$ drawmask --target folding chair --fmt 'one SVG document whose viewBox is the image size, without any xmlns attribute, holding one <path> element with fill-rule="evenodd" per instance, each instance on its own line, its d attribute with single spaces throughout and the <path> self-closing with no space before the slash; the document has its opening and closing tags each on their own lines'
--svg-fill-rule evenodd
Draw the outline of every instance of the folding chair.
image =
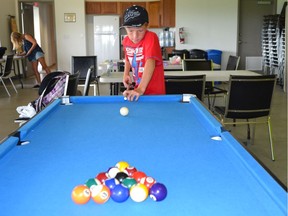
<svg viewBox="0 0 288 216">
<path fill-rule="evenodd" d="M 10 95 L 11 97 L 10 93 L 7 88 L 4 81 L 5 79 L 9 79 L 16 93 L 18 93 L 18 92 L 11 78 L 12 77 L 12 73 L 11 75 L 13 68 L 12 69 L 13 63 L 13 55 L 7 55 L 4 67 L 3 70 L 1 67 L 0 74 L 0 79 L 6 91 L 10 98 Z"/>
<path fill-rule="evenodd" d="M 263 123 L 267 124 L 268 128 L 269 136 L 270 143 L 271 155 L 272 160 L 274 160 L 274 154 L 271 128 L 270 119 L 270 115 L 272 98 L 276 82 L 276 75 L 242 76 L 236 76 L 231 74 L 229 84 L 228 94 L 225 107 L 219 106 L 215 106 L 214 110 L 223 125 L 228 125 L 247 124 L 247 140 L 250 140 L 251 137 L 250 132 L 250 124 L 258 124 Z M 266 117 L 265 120 L 257 121 L 256 120 L 261 117 Z M 233 119 L 233 122 L 226 121 L 229 119 Z M 255 121 L 248 121 L 253 118 Z"/>
<path fill-rule="evenodd" d="M 203 101 L 205 86 L 206 75 L 193 75 L 189 76 L 165 76 L 165 80 L 166 94 L 192 94 L 196 95 L 199 100 Z"/>
</svg>

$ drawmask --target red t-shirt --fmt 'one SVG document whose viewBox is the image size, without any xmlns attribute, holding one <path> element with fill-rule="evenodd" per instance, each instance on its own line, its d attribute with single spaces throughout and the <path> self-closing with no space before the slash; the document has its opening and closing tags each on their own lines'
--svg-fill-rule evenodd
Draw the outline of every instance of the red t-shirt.
<svg viewBox="0 0 288 216">
<path fill-rule="evenodd" d="M 134 81 L 136 83 L 136 87 L 138 86 L 141 80 L 143 72 L 145 73 L 144 69 L 146 60 L 151 58 L 155 60 L 155 68 L 153 74 L 149 83 L 144 93 L 146 95 L 154 95 L 165 94 L 164 70 L 162 56 L 158 38 L 156 34 L 147 30 L 144 37 L 138 44 L 134 44 L 128 37 L 125 37 L 122 43 L 124 48 L 125 56 L 125 60 L 130 62 L 132 69 Z"/>
</svg>

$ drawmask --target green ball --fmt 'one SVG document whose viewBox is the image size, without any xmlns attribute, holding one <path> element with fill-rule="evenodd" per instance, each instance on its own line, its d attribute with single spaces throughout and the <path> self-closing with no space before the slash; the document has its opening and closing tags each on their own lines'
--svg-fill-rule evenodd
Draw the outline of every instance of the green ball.
<svg viewBox="0 0 288 216">
<path fill-rule="evenodd" d="M 91 178 L 87 180 L 85 184 L 88 188 L 89 188 L 93 187 L 97 185 L 100 185 L 102 183 L 100 181 L 94 178 Z"/>
<path fill-rule="evenodd" d="M 129 188 L 130 189 L 133 185 L 137 184 L 136 180 L 133 178 L 128 177 L 126 178 L 122 181 L 122 184 Z"/>
</svg>

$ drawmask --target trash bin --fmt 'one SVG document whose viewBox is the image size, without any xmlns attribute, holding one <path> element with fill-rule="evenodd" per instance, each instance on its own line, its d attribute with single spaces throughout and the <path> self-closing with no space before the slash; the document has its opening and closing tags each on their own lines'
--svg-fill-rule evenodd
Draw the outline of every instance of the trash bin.
<svg viewBox="0 0 288 216">
<path fill-rule="evenodd" d="M 208 60 L 212 60 L 213 62 L 213 69 L 216 70 L 220 70 L 221 68 L 221 67 L 222 51 L 218 50 L 216 50 L 210 49 L 212 50 L 207 50 Z"/>
</svg>

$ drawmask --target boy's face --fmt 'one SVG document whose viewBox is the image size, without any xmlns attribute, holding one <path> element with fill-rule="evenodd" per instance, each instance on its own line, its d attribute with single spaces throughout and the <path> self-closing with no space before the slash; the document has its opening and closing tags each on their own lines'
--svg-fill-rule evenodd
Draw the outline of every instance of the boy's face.
<svg viewBox="0 0 288 216">
<path fill-rule="evenodd" d="M 135 44 L 139 43 L 143 38 L 147 29 L 147 25 L 145 23 L 143 26 L 139 27 L 125 27 L 127 34 L 127 35 L 131 41 Z"/>
</svg>

